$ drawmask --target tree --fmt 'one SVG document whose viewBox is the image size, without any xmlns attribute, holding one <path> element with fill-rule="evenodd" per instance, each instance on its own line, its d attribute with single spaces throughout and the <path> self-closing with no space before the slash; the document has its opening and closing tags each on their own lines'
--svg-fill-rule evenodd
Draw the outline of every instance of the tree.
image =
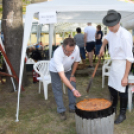
<svg viewBox="0 0 134 134">
<path fill-rule="evenodd" d="M 21 52 L 22 44 L 23 30 L 22 9 L 22 0 L 3 0 L 2 3 L 3 9 L 2 26 L 2 30 L 4 34 L 5 41 L 4 43 L 6 51 L 6 53 L 14 69 L 18 76 L 19 76 L 20 64 Z M 10 90 L 14 89 L 12 88 L 10 79 L 8 77 L 7 82 L 6 86 L 7 88 L 8 89 L 12 89 Z M 25 72 L 23 78 L 26 77 Z M 25 81 L 24 82 L 26 85 Z M 26 81 L 26 78 L 25 79 Z"/>
</svg>

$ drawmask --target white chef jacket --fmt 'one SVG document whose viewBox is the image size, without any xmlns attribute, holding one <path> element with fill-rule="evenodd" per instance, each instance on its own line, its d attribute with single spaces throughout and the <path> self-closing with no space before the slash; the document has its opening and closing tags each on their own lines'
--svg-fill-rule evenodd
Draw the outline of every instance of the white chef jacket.
<svg viewBox="0 0 134 134">
<path fill-rule="evenodd" d="M 133 43 L 132 36 L 127 30 L 120 26 L 119 30 L 115 33 L 111 32 L 109 32 L 105 38 L 106 39 L 107 39 L 109 46 L 109 53 L 112 60 L 112 64 L 110 69 L 110 73 L 108 83 L 109 86 L 119 91 L 120 92 L 125 92 L 125 87 L 124 87 L 121 85 L 121 81 L 125 73 L 126 67 L 126 60 L 130 61 L 128 62 L 133 62 L 134 60 L 132 50 Z"/>
<path fill-rule="evenodd" d="M 111 59 L 127 59 L 128 61 L 133 62 L 134 60 L 132 50 L 133 45 L 133 41 L 131 33 L 127 31 L 127 30 L 120 26 L 120 27 L 117 33 L 110 32 L 106 35 L 105 39 L 107 39 L 109 47 L 109 52 Z"/>
<path fill-rule="evenodd" d="M 76 45 L 74 50 L 70 56 L 69 57 L 65 55 L 63 50 L 62 46 L 60 46 L 55 50 L 53 58 L 50 60 L 50 63 L 49 70 L 53 72 L 62 72 L 62 71 L 66 72 L 71 70 L 71 66 L 72 66 L 74 62 L 79 62 L 81 61 L 79 49 L 77 45 Z"/>
</svg>

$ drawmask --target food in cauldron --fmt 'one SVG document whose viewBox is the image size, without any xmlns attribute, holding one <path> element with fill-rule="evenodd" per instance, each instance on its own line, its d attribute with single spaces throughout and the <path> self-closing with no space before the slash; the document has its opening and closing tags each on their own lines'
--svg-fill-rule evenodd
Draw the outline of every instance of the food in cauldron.
<svg viewBox="0 0 134 134">
<path fill-rule="evenodd" d="M 110 107 L 112 104 L 111 102 L 103 98 L 94 98 L 92 99 L 84 99 L 84 100 L 77 103 L 76 106 L 77 108 L 85 111 L 96 111 L 105 109 Z"/>
</svg>

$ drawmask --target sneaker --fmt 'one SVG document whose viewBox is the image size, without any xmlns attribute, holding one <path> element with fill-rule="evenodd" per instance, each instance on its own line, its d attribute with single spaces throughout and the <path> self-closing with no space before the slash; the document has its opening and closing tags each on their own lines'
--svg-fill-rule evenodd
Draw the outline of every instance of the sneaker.
<svg viewBox="0 0 134 134">
<path fill-rule="evenodd" d="M 63 113 L 59 113 L 61 121 L 62 120 L 66 120 L 66 117 L 65 112 L 61 112 Z"/>
<path fill-rule="evenodd" d="M 75 113 L 75 109 L 69 109 L 70 114 L 71 113 Z"/>
</svg>

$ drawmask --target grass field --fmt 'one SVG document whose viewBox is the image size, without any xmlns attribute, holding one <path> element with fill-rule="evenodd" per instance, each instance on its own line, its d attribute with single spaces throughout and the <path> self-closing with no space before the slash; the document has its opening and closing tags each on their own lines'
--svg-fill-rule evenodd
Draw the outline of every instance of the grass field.
<svg viewBox="0 0 134 134">
<path fill-rule="evenodd" d="M 16 105 L 17 99 L 17 93 L 9 92 L 5 89 L 5 85 L 0 84 L 0 134 L 76 134 L 75 125 L 75 121 L 74 114 L 68 112 L 68 98 L 67 93 L 63 95 L 65 107 L 66 107 L 67 120 L 62 122 L 59 118 L 59 116 L 56 111 L 56 105 L 54 97 L 52 92 L 51 85 L 50 83 L 49 87 L 48 94 L 48 99 L 49 100 L 45 101 L 43 93 L 43 89 L 41 93 L 42 94 L 38 94 L 38 83 L 34 84 L 32 82 L 32 78 L 28 77 L 29 84 L 26 88 L 25 86 L 25 91 L 21 93 L 20 103 L 20 107 L 19 122 L 15 122 Z M 127 112 L 127 118 L 124 122 L 119 125 L 115 125 L 114 128 L 114 134 L 134 134 L 134 110 L 131 111 L 133 112 Z M 91 90 L 89 92 L 89 97 L 108 97 L 109 95 L 107 84 L 104 84 L 106 85 L 104 89 L 101 88 L 101 74 L 100 76 L 98 72 L 98 75 L 95 76 Z M 91 74 L 88 75 L 90 76 L 82 77 L 77 77 L 77 88 L 83 96 L 84 95 L 86 94 L 85 90 L 87 86 Z M 77 103 L 80 99 L 80 97 L 77 101 Z M 107 83 L 107 79 L 106 82 Z"/>
</svg>

